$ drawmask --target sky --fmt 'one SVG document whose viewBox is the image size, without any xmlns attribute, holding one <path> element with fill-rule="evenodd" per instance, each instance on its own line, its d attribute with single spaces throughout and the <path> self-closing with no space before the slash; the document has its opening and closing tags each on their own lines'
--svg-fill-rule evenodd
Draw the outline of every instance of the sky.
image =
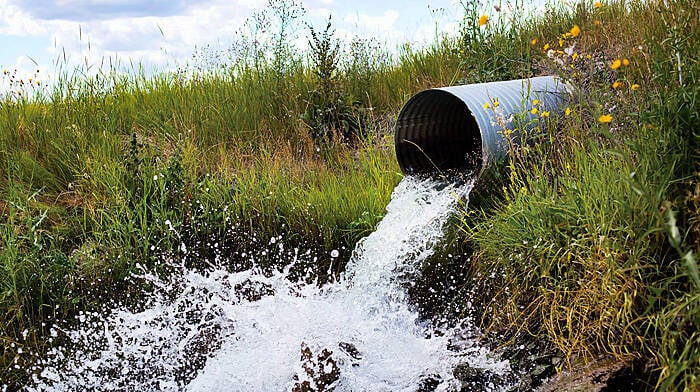
<svg viewBox="0 0 700 392">
<path fill-rule="evenodd" d="M 98 66 L 101 61 L 118 58 L 123 63 L 142 63 L 149 69 L 172 69 L 185 63 L 192 55 L 195 48 L 210 44 L 224 47 L 230 44 L 235 34 L 255 11 L 265 8 L 268 0 L 0 0 L 0 70 L 17 73 L 18 78 L 50 79 L 58 57 L 69 64 L 84 62 Z M 441 32 L 455 31 L 463 14 L 459 0 L 301 0 L 306 11 L 305 20 L 322 29 L 330 14 L 338 37 L 373 37 L 391 46 L 407 42 L 419 45 L 434 38 L 437 25 Z M 7 75 L 0 74 L 5 83 L 0 83 L 0 91 L 8 88 Z M 299 44 L 304 45 L 306 31 L 302 31 Z"/>
</svg>

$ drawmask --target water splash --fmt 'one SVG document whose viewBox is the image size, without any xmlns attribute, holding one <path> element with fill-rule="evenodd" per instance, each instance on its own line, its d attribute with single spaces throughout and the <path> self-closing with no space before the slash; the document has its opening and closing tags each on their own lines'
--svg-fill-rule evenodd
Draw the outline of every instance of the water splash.
<svg viewBox="0 0 700 392">
<path fill-rule="evenodd" d="M 488 352 L 473 341 L 462 338 L 464 327 L 438 330 L 420 318 L 409 302 L 402 286 L 405 276 L 414 276 L 441 236 L 443 227 L 458 202 L 468 197 L 472 184 L 446 186 L 431 181 L 406 178 L 395 189 L 385 217 L 373 233 L 358 243 L 345 272 L 338 280 L 324 285 L 291 281 L 289 271 L 303 255 L 296 249 L 289 251 L 289 265 L 283 270 L 264 273 L 256 268 L 233 273 L 215 265 L 206 272 L 180 267 L 178 273 L 164 277 L 145 271 L 138 277 L 156 288 L 140 311 L 118 308 L 104 314 L 82 314 L 80 329 L 63 331 L 73 348 L 56 348 L 40 367 L 30 391 L 127 390 L 193 391 L 301 391 L 334 387 L 336 391 L 412 391 L 428 382 L 438 391 L 459 390 L 460 384 L 451 374 L 458 363 L 468 362 L 474 366 L 500 373 L 506 371 L 507 363 L 489 359 Z M 271 244 L 282 249 L 282 243 Z"/>
</svg>

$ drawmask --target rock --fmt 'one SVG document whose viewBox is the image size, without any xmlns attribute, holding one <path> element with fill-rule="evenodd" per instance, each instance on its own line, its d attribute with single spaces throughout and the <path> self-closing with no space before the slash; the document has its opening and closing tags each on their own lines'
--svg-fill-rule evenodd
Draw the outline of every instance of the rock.
<svg viewBox="0 0 700 392">
<path fill-rule="evenodd" d="M 626 364 L 610 358 L 601 358 L 588 363 L 578 362 L 574 364 L 573 368 L 562 372 L 549 378 L 537 389 L 539 392 L 572 391 L 600 392 L 609 391 L 620 392 L 653 390 L 653 384 L 645 382 L 645 367 L 641 364 Z"/>
<path fill-rule="evenodd" d="M 334 383 L 338 380 L 340 374 L 340 370 L 335 360 L 332 356 L 333 352 L 324 348 L 321 353 L 315 356 L 310 348 L 302 341 L 301 348 L 301 357 L 302 367 L 305 373 L 301 378 L 298 374 L 294 376 L 295 384 L 291 391 L 296 392 L 317 392 L 332 391 Z"/>
<path fill-rule="evenodd" d="M 354 344 L 345 342 L 340 342 L 338 345 L 344 352 L 352 358 L 356 360 L 360 360 L 362 357 L 361 353 L 359 351 Z"/>
<path fill-rule="evenodd" d="M 536 366 L 532 369 L 530 373 L 535 377 L 538 378 L 543 378 L 553 373 L 553 369 L 554 370 L 552 365 L 541 364 Z"/>
<path fill-rule="evenodd" d="M 472 367 L 467 363 L 464 363 L 457 365 L 453 372 L 454 377 L 461 382 L 462 386 L 460 390 L 463 392 L 470 391 L 478 392 L 490 390 L 488 387 L 489 381 L 489 376 L 486 370 Z"/>
<path fill-rule="evenodd" d="M 416 392 L 431 392 L 435 391 L 442 381 L 440 375 L 431 375 L 425 377 L 422 379 Z"/>
</svg>

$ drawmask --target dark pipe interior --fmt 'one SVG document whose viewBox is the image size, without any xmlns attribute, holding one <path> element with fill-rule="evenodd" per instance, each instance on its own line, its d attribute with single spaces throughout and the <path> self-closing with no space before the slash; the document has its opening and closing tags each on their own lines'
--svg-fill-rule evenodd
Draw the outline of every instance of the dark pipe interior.
<svg viewBox="0 0 700 392">
<path fill-rule="evenodd" d="M 449 169 L 479 170 L 481 163 L 481 135 L 476 121 L 467 106 L 462 100 L 450 93 L 442 90 L 426 90 L 414 96 L 405 104 L 398 117 L 395 132 L 395 146 L 398 163 L 405 174 L 412 174 L 442 172 Z"/>
</svg>

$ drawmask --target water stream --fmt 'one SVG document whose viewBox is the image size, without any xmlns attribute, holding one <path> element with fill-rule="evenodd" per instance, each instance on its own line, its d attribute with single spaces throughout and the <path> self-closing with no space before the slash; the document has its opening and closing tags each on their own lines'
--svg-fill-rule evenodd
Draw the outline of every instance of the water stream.
<svg viewBox="0 0 700 392">
<path fill-rule="evenodd" d="M 374 232 L 358 243 L 345 272 L 336 280 L 324 285 L 294 281 L 289 278 L 289 271 L 303 250 L 288 249 L 288 267 L 272 273 L 264 273 L 256 268 L 241 272 L 231 272 L 215 264 L 205 271 L 179 267 L 177 275 L 164 277 L 145 270 L 137 277 L 155 288 L 139 312 L 120 307 L 96 314 L 82 314 L 79 329 L 67 330 L 54 326 L 55 336 L 64 336 L 69 343 L 52 351 L 48 358 L 39 363 L 31 391 L 296 391 L 322 390 L 349 391 L 415 391 L 422 386 L 430 385 L 430 390 L 445 391 L 459 390 L 461 384 L 452 376 L 455 365 L 466 362 L 472 366 L 498 373 L 506 372 L 509 364 L 491 358 L 488 351 L 468 337 L 468 322 L 456 327 L 438 329 L 420 318 L 414 307 L 410 305 L 404 287 L 406 277 L 418 275 L 420 265 L 433 251 L 443 232 L 443 226 L 460 201 L 468 199 L 471 184 L 445 186 L 432 181 L 406 178 L 395 189 L 385 217 Z M 285 245 L 272 239 L 267 247 L 282 249 Z"/>
</svg>

